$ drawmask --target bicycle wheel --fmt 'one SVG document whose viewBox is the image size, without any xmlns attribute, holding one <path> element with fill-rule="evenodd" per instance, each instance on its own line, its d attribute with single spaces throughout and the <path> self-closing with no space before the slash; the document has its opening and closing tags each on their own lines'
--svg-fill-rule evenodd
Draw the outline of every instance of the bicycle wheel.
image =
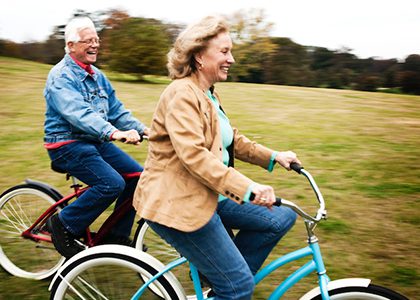
<svg viewBox="0 0 420 300">
<path fill-rule="evenodd" d="M 358 286 L 352 286 L 344 287 L 333 289 L 329 291 L 330 299 L 333 300 L 407 300 L 409 299 L 396 292 L 387 288 L 371 284 L 366 287 Z M 322 300 L 322 297 L 319 295 L 311 299 L 314 300 Z"/>
<path fill-rule="evenodd" d="M 167 243 L 148 226 L 148 225 L 143 218 L 137 222 L 139 224 L 134 237 L 135 248 L 146 252 L 165 264 L 166 264 L 180 257 L 180 255 L 172 246 Z M 192 300 L 197 299 L 190 273 L 190 269 L 188 264 L 183 264 L 171 270 L 184 289 L 188 300 Z M 204 286 L 202 287 L 203 296 L 207 296 L 207 295 L 211 288 Z M 158 296 L 162 296 L 151 286 L 150 289 L 155 292 Z"/>
<path fill-rule="evenodd" d="M 148 254 L 127 246 L 115 245 L 103 245 L 90 248 L 78 254 L 72 258 L 59 270 L 52 283 L 50 299 L 54 300 L 71 299 L 106 299 L 121 300 L 132 299 L 133 296 L 143 284 L 142 278 L 150 278 L 163 268 L 163 264 Z M 155 289 L 159 291 L 163 298 L 170 300 L 185 299 L 182 288 L 171 273 L 168 273 L 160 277 L 153 283 Z M 139 299 L 145 300 L 161 298 L 147 288 Z"/>
<path fill-rule="evenodd" d="M 57 201 L 58 196 L 50 195 L 40 187 L 28 184 L 24 184 L 10 188 L 0 196 L 0 264 L 7 272 L 15 276 L 39 280 L 46 278 L 55 273 L 65 260 L 55 249 L 51 242 L 37 241 L 23 237 L 22 233 L 28 229 L 49 207 Z M 43 228 L 35 227 L 33 232 L 46 237 L 50 234 Z"/>
</svg>

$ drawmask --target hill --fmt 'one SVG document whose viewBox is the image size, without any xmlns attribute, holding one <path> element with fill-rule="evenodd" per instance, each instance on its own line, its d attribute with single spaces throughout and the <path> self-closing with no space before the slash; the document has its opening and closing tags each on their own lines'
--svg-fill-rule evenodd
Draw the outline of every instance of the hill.
<svg viewBox="0 0 420 300">
<path fill-rule="evenodd" d="M 233 83 L 218 83 L 216 88 L 222 98 L 224 108 L 234 126 L 252 139 L 278 150 L 293 150 L 298 154 L 304 166 L 316 179 L 327 202 L 329 219 L 319 226 L 318 233 L 329 274 L 332 279 L 343 277 L 370 277 L 377 284 L 391 287 L 414 299 L 418 293 L 420 263 L 418 256 L 419 243 L 417 238 L 420 222 L 420 181 L 420 96 L 414 96 L 327 89 L 303 88 L 283 86 Z M 68 185 L 63 176 L 49 170 L 49 159 L 42 143 L 44 111 L 43 87 L 50 66 L 21 60 L 0 57 L 0 140 L 0 192 L 29 178 L 47 182 L 66 192 Z M 304 178 L 277 168 L 270 174 L 259 168 L 238 162 L 237 168 L 257 182 L 272 184 L 280 197 L 297 201 L 310 209 L 313 197 Z M 135 115 L 147 124 L 150 123 L 156 101 L 166 85 L 112 81 L 118 96 Z M 48 281 L 35 282 L 10 276 L 0 269 L 0 299 L 48 299 Z M 305 233 L 300 219 L 294 228 L 279 245 L 269 259 L 304 245 Z M 263 299 L 272 288 L 285 275 L 277 271 L 273 280 L 257 287 L 255 299 Z M 316 284 L 316 277 L 311 277 L 286 295 L 286 299 L 297 299 L 303 292 Z M 138 147 L 121 145 L 142 163 L 146 156 L 146 143 Z M 295 269 L 286 267 L 287 272 Z"/>
</svg>

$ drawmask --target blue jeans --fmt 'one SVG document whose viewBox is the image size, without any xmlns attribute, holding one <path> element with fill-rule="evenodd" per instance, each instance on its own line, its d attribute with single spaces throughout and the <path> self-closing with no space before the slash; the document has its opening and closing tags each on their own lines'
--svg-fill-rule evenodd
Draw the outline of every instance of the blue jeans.
<svg viewBox="0 0 420 300">
<path fill-rule="evenodd" d="M 216 295 L 214 299 L 227 299 L 231 300 L 238 299 L 251 299 L 254 288 L 254 281 L 253 277 L 259 269 L 273 248 L 294 224 L 297 216 L 291 209 L 284 207 L 273 207 L 272 211 L 264 207 L 249 203 L 240 205 L 228 199 L 219 203 L 216 212 L 206 225 L 194 232 L 183 232 L 148 220 L 150 227 L 154 230 L 180 253 L 196 266 L 200 272 L 209 280 Z M 240 230 L 232 240 L 224 226 L 234 229 Z"/>
<path fill-rule="evenodd" d="M 55 164 L 91 187 L 77 199 L 61 210 L 59 217 L 63 224 L 70 232 L 76 236 L 81 236 L 89 225 L 111 205 L 111 203 L 117 199 L 115 207 L 118 207 L 134 190 L 138 179 L 136 178 L 126 181 L 121 174 L 141 172 L 143 169 L 135 160 L 111 142 L 98 143 L 92 142 L 84 142 L 78 141 L 53 150 L 47 150 L 51 159 Z M 135 216 L 135 211 L 133 208 L 126 216 L 117 222 L 115 226 L 112 230 L 113 234 L 124 237 L 129 237 Z"/>
</svg>

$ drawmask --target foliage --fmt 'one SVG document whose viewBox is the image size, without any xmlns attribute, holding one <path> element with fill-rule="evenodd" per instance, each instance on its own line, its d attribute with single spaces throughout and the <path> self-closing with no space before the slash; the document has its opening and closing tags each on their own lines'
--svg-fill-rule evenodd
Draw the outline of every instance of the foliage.
<svg viewBox="0 0 420 300">
<path fill-rule="evenodd" d="M 107 52 L 105 52 L 103 58 L 109 68 L 115 71 L 136 74 L 140 76 L 147 74 L 158 75 L 162 75 L 166 74 L 165 70 L 166 60 L 166 55 L 169 50 L 170 44 L 169 36 L 166 32 L 165 26 L 159 21 L 153 19 L 135 18 L 128 18 L 122 20 L 118 25 L 113 28 L 103 30 L 102 34 Z"/>
<path fill-rule="evenodd" d="M 264 77 L 264 71 L 261 67 L 264 63 L 267 57 L 274 51 L 275 47 L 270 38 L 269 34 L 274 24 L 265 22 L 264 12 L 261 10 L 252 10 L 247 13 L 242 11 L 239 11 L 229 18 L 232 27 L 230 28 L 234 45 L 233 53 L 235 58 L 239 63 L 234 65 L 230 72 L 230 77 L 235 81 L 260 83 L 265 82 Z"/>
<path fill-rule="evenodd" d="M 411 55 L 407 57 L 404 66 L 403 64 L 402 70 L 399 74 L 399 78 L 403 91 L 409 93 L 420 94 L 420 55 Z"/>
<path fill-rule="evenodd" d="M 344 89 L 353 89 L 367 91 L 377 91 L 386 88 L 390 91 L 398 91 L 410 94 L 420 94 L 420 54 L 410 54 L 403 62 L 396 59 L 378 59 L 374 58 L 360 59 L 353 54 L 349 48 L 331 50 L 324 47 L 309 45 L 300 45 L 289 38 L 281 37 L 272 37 L 270 33 L 274 24 L 267 22 L 264 10 L 241 10 L 227 17 L 231 24 L 231 32 L 234 44 L 233 52 L 236 62 L 230 70 L 229 80 L 239 82 L 265 83 L 287 85 Z M 129 73 L 139 78 L 146 74 L 159 75 L 166 75 L 166 55 L 172 42 L 186 24 L 165 24 L 158 20 L 132 17 L 125 11 L 114 9 L 107 11 L 98 11 L 90 13 L 80 10 L 74 11 L 74 16 L 87 15 L 93 19 L 102 40 L 99 59 L 97 63 L 100 67 L 106 66 L 114 71 Z M 63 33 L 65 25 L 57 25 L 47 41 L 43 42 L 16 43 L 0 40 L 0 55 L 23 58 L 55 65 L 63 55 Z"/>
<path fill-rule="evenodd" d="M 303 46 L 293 42 L 290 38 L 272 38 L 271 40 L 275 48 L 266 58 L 264 71 L 265 70 L 264 78 L 266 83 L 286 85 L 298 85 L 302 86 L 309 85 L 313 85 L 313 71 L 309 69 L 308 64 L 309 63 L 306 50 Z"/>
</svg>

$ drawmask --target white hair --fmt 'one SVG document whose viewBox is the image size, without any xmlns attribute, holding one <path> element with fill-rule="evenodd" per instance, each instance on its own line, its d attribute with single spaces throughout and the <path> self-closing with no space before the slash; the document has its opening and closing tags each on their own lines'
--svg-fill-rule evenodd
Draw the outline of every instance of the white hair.
<svg viewBox="0 0 420 300">
<path fill-rule="evenodd" d="M 69 53 L 70 51 L 67 45 L 68 42 L 78 42 L 80 39 L 80 34 L 79 36 L 80 31 L 84 30 L 84 29 L 88 28 L 92 29 L 96 31 L 95 25 L 89 17 L 77 17 L 75 18 L 74 18 L 66 25 L 65 30 L 65 48 L 64 48 L 66 53 Z"/>
</svg>

